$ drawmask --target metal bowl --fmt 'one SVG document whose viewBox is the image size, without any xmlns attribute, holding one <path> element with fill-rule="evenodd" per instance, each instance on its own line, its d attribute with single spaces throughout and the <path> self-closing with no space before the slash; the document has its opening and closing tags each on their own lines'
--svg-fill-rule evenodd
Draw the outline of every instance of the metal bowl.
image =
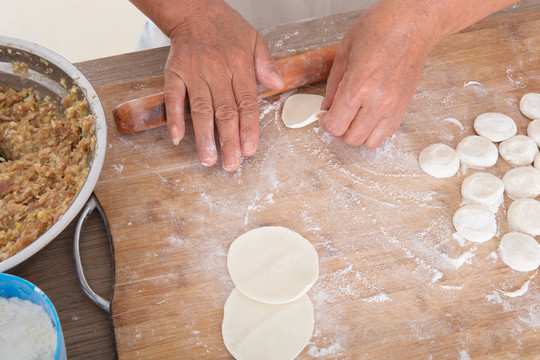
<svg viewBox="0 0 540 360">
<path fill-rule="evenodd" d="M 80 191 L 68 209 L 53 226 L 32 243 L 11 257 L 0 263 L 0 272 L 3 272 L 19 264 L 30 257 L 44 247 L 62 232 L 72 221 L 83 207 L 92 193 L 101 171 L 105 156 L 107 131 L 106 120 L 101 103 L 94 89 L 81 72 L 68 61 L 57 54 L 39 45 L 22 40 L 0 36 L 0 84 L 6 87 L 11 87 L 17 90 L 32 87 L 42 96 L 48 95 L 59 103 L 62 98 L 66 96 L 74 84 L 79 88 L 78 95 L 80 99 L 86 96 L 90 112 L 96 116 L 95 124 L 96 148 L 91 157 L 91 167 L 87 178 Z M 27 63 L 28 67 L 28 75 L 23 76 L 13 71 L 13 62 Z"/>
</svg>

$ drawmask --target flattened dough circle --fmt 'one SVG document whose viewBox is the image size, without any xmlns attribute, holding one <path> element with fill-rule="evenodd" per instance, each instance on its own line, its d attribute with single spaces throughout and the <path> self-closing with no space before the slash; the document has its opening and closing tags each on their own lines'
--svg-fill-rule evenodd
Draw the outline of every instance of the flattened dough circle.
<svg viewBox="0 0 540 360">
<path fill-rule="evenodd" d="M 491 239 L 496 234 L 497 228 L 496 219 L 494 214 L 489 209 L 482 205 L 465 205 L 456 211 L 453 217 L 453 223 L 455 228 L 459 234 L 469 241 L 481 243 Z"/>
<path fill-rule="evenodd" d="M 484 136 L 494 142 L 499 142 L 507 139 L 515 135 L 517 131 L 517 127 L 513 119 L 506 115 L 501 113 L 492 113 L 485 113 L 478 116 L 474 121 L 474 128 L 478 135 Z"/>
<path fill-rule="evenodd" d="M 318 120 L 318 115 L 322 112 L 320 109 L 324 97 L 316 94 L 295 94 L 288 97 L 285 101 L 282 112 L 282 119 L 285 125 L 290 128 L 298 128 L 306 126 L 311 123 Z"/>
<path fill-rule="evenodd" d="M 524 135 L 517 135 L 503 141 L 499 145 L 499 151 L 502 158 L 511 166 L 523 166 L 532 164 L 536 155 L 539 151 L 537 145 L 533 139 Z"/>
<path fill-rule="evenodd" d="M 419 164 L 423 171 L 432 176 L 438 178 L 447 178 L 456 174 L 459 169 L 460 164 L 459 157 L 456 151 L 447 145 L 446 144 L 436 143 L 428 146 L 422 150 L 419 156 Z"/>
<path fill-rule="evenodd" d="M 471 135 L 464 138 L 459 142 L 456 148 L 461 163 L 473 168 L 483 169 L 495 165 L 498 159 L 499 153 L 495 144 L 490 140 L 484 137 L 475 135 Z"/>
<path fill-rule="evenodd" d="M 512 230 L 528 234 L 532 236 L 536 236 L 540 235 L 540 201 L 533 199 L 518 199 L 510 204 L 507 213 L 507 218 L 509 225 Z"/>
<path fill-rule="evenodd" d="M 505 186 L 505 190 L 509 197 L 513 199 L 526 198 L 534 198 L 540 195 L 540 170 L 531 166 L 520 166 L 522 167 L 517 167 L 510 170 L 504 175 L 502 180 Z"/>
<path fill-rule="evenodd" d="M 540 246 L 534 238 L 528 235 L 517 232 L 510 232 L 502 237 L 499 247 L 499 254 L 503 262 L 514 270 L 525 272 L 532 271 L 538 268 L 540 264 Z"/>
<path fill-rule="evenodd" d="M 539 120 L 535 120 L 530 122 L 527 128 L 527 135 L 536 142 L 536 143 L 540 148 L 540 118 Z"/>
<path fill-rule="evenodd" d="M 313 306 L 308 296 L 304 295 L 297 300 L 284 304 L 266 304 L 255 301 L 245 296 L 237 289 L 233 289 L 224 306 L 224 317 L 222 325 L 222 332 L 224 343 L 231 354 L 238 360 L 246 359 L 269 360 L 293 360 L 307 344 L 312 336 L 314 325 L 314 315 Z"/>
<path fill-rule="evenodd" d="M 523 95 L 520 101 L 519 106 L 521 113 L 530 119 L 540 119 L 540 94 L 536 93 L 528 93 Z"/>
<path fill-rule="evenodd" d="M 310 242 L 297 233 L 284 227 L 269 226 L 254 229 L 240 236 L 231 244 L 228 254 L 227 263 L 229 272 L 233 282 L 240 292 L 254 300 L 269 304 L 283 304 L 297 299 L 305 294 L 316 281 L 319 273 L 317 252 Z"/>
<path fill-rule="evenodd" d="M 497 177 L 491 174 L 482 172 L 479 172 L 466 177 L 462 184 L 461 191 L 463 198 L 467 204 L 478 204 L 483 205 L 490 209 L 492 212 L 496 212 L 499 205 L 503 202 L 504 185 L 503 181 Z"/>
</svg>

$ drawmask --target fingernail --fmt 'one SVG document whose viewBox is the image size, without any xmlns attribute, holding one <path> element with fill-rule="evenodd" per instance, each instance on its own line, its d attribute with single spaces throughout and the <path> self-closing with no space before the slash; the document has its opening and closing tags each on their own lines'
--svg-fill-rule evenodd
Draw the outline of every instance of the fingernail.
<svg viewBox="0 0 540 360">
<path fill-rule="evenodd" d="M 246 156 L 248 156 L 252 155 L 255 151 L 256 150 L 254 141 L 248 140 L 243 145 L 243 151 Z"/>
<path fill-rule="evenodd" d="M 179 133 L 177 126 L 173 125 L 172 125 L 170 129 L 170 133 L 173 143 L 175 146 L 178 145 L 181 139 Z"/>
<path fill-rule="evenodd" d="M 272 75 L 274 78 L 274 79 L 278 81 L 281 87 L 284 87 L 284 81 L 280 74 L 278 72 L 274 70 L 272 73 Z"/>
<path fill-rule="evenodd" d="M 231 171 L 235 169 L 239 166 L 239 155 L 236 153 L 230 153 L 224 156 L 224 169 L 227 171 Z"/>
</svg>

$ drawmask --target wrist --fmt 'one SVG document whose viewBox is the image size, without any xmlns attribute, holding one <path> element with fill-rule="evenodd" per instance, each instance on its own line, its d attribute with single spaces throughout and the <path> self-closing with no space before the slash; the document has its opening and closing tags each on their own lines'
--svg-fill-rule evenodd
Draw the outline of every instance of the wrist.
<svg viewBox="0 0 540 360">
<path fill-rule="evenodd" d="M 222 0 L 130 0 L 135 6 L 157 25 L 164 34 L 170 37 L 171 32 L 175 29 L 191 19 L 199 17 L 202 15 L 208 16 L 208 14 L 229 6 Z"/>
</svg>

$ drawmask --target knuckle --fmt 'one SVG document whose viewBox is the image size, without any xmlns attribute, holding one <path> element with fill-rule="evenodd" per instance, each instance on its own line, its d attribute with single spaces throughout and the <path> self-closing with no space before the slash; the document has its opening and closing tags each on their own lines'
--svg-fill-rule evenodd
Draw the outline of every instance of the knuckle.
<svg viewBox="0 0 540 360">
<path fill-rule="evenodd" d="M 244 113 L 258 113 L 259 109 L 258 103 L 256 95 L 250 92 L 242 92 L 237 95 L 237 104 L 239 112 Z"/>
<path fill-rule="evenodd" d="M 204 116 L 209 117 L 207 116 L 212 116 L 213 112 L 213 110 L 211 104 L 207 99 L 201 98 L 193 98 L 190 102 L 190 106 L 191 114 L 197 116 Z"/>
<path fill-rule="evenodd" d="M 238 112 L 236 108 L 237 107 L 232 106 L 229 104 L 221 104 L 215 107 L 215 115 L 216 121 L 224 122 L 228 122 L 237 121 L 238 119 Z"/>
</svg>

